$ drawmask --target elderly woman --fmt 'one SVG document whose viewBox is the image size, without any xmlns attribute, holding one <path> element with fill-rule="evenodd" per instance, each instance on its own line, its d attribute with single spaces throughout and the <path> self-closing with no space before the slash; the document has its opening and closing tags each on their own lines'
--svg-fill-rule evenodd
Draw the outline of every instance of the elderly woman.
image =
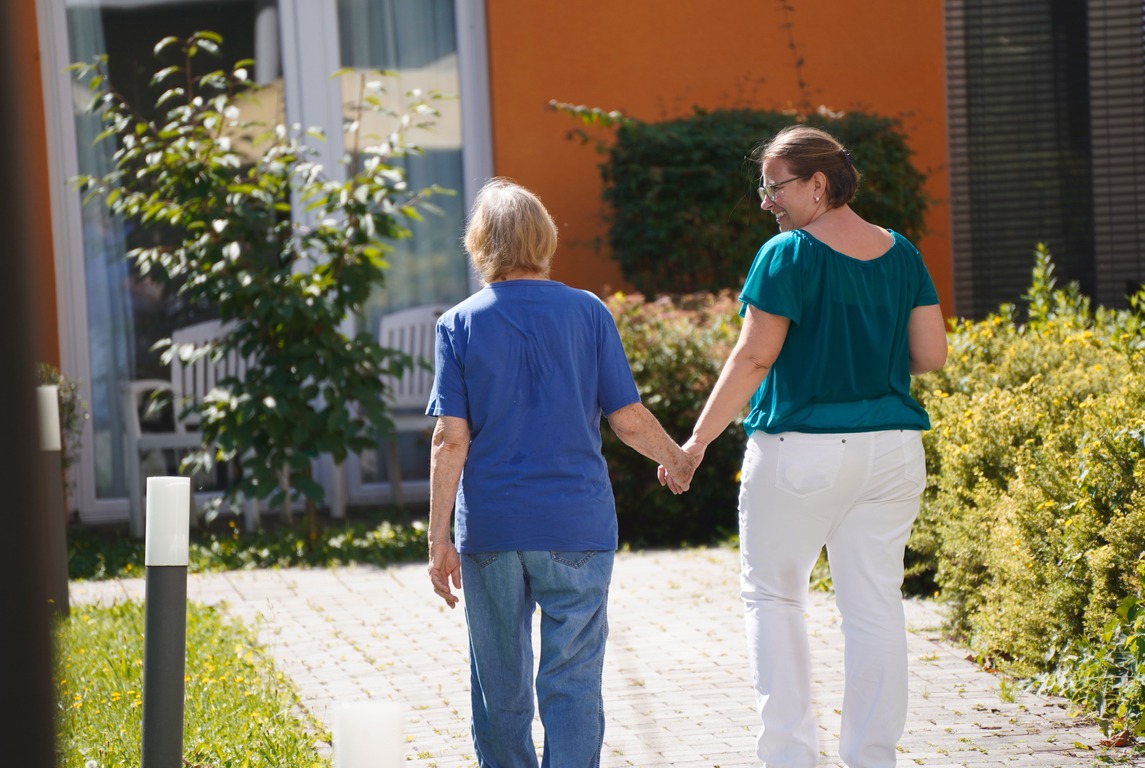
<svg viewBox="0 0 1145 768">
<path fill-rule="evenodd" d="M 740 497 L 741 593 L 744 601 L 752 674 L 761 722 L 756 751 L 764 766 L 815 768 L 820 756 L 811 701 L 810 657 L 803 616 L 810 574 L 821 551 L 826 547 L 845 639 L 845 685 L 839 750 L 850 768 L 892 768 L 905 722 L 907 690 L 907 650 L 901 592 L 905 546 L 918 511 L 926 477 L 921 432 L 930 427 L 928 415 L 910 394 L 911 377 L 943 366 L 947 353 L 945 323 L 931 279 L 917 249 L 900 234 L 864 220 L 849 207 L 861 178 L 845 148 L 827 132 L 798 124 L 781 131 L 760 149 L 760 206 L 776 218 L 780 232 L 760 248 L 740 294 L 744 320 L 738 342 L 724 366 L 685 448 L 697 456 L 749 405 Z M 670 467 L 661 480 L 672 483 Z"/>
<path fill-rule="evenodd" d="M 432 440 L 428 571 L 434 590 L 452 609 L 459 601 L 452 588 L 462 589 L 470 643 L 472 727 L 477 763 L 483 767 L 520 768 L 539 764 L 531 734 L 535 694 L 544 730 L 544 765 L 580 768 L 599 766 L 604 727 L 601 685 L 607 625 L 606 607 L 618 534 L 614 499 L 601 447 L 601 414 L 624 443 L 667 467 L 685 490 L 696 460 L 683 453 L 640 401 L 613 317 L 598 297 L 547 278 L 557 243 L 557 228 L 538 197 L 506 179 L 493 179 L 478 193 L 465 234 L 465 246 L 486 287 L 442 315 L 436 329 L 435 380 L 426 414 L 439 417 Z M 532 620 L 540 606 L 541 657 L 533 690 Z M 450 539 L 450 522 L 456 505 L 456 544 Z"/>
</svg>

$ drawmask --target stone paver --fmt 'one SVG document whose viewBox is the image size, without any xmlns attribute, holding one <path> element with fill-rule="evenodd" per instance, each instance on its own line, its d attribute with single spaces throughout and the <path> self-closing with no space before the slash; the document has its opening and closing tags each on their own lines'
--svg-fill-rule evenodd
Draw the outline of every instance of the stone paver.
<svg viewBox="0 0 1145 768">
<path fill-rule="evenodd" d="M 475 765 L 469 731 L 467 644 L 462 608 L 450 611 L 430 591 L 423 565 L 417 564 L 386 568 L 299 569 L 192 575 L 187 583 L 189 600 L 226 604 L 229 612 L 252 625 L 280 669 L 297 684 L 303 704 L 329 727 L 337 705 L 369 699 L 393 700 L 403 706 L 406 766 L 428 768 L 468 768 Z M 734 768 L 759 766 L 753 755 L 757 722 L 747 666 L 738 583 L 738 553 L 727 548 L 672 552 L 622 552 L 617 557 L 610 603 L 610 634 L 604 678 L 607 726 L 602 764 L 605 768 Z M 1070 717 L 1062 701 L 1000 687 L 998 680 L 964 658 L 964 652 L 938 639 L 939 613 L 930 602 L 908 600 L 911 703 L 898 765 L 931 768 L 1077 768 L 1118 762 L 1145 767 L 1145 758 L 1100 747 L 1101 732 L 1090 723 Z M 843 658 L 838 615 L 829 594 L 812 593 L 808 612 L 822 753 L 819 767 L 842 767 L 837 753 Z M 72 603 L 145 597 L 145 582 L 141 579 L 106 582 L 75 582 L 70 586 Z M 538 721 L 534 730 L 538 745 L 543 735 Z"/>
</svg>

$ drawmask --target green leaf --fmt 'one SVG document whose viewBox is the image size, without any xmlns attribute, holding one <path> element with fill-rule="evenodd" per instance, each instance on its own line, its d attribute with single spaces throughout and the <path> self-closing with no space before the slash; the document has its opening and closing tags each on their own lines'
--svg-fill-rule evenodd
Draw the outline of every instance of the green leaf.
<svg viewBox="0 0 1145 768">
<path fill-rule="evenodd" d="M 168 36 L 160 40 L 153 48 L 153 53 L 158 56 L 168 47 L 182 43 L 177 37 L 172 36 Z"/>
<path fill-rule="evenodd" d="M 201 42 L 199 43 L 207 42 L 212 43 L 216 46 L 220 46 L 223 42 L 222 36 L 216 32 L 208 30 L 198 30 L 192 35 L 192 39 Z"/>
</svg>

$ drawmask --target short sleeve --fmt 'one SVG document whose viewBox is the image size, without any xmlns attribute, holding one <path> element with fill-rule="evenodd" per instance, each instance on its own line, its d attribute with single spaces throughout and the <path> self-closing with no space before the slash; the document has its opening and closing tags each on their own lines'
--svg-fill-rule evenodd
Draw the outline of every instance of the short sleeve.
<svg viewBox="0 0 1145 768">
<path fill-rule="evenodd" d="M 599 298 L 592 297 L 601 304 L 597 312 L 598 336 L 600 345 L 598 359 L 598 403 L 604 415 L 609 415 L 622 408 L 640 401 L 639 393 L 632 375 L 631 368 L 614 320 L 611 313 Z"/>
<path fill-rule="evenodd" d="M 917 271 L 917 289 L 911 309 L 912 308 L 939 304 L 937 293 L 931 277 L 921 254 L 914 245 L 901 236 L 895 236 L 899 241 L 908 245 L 910 251 L 915 261 L 915 267 Z"/>
<path fill-rule="evenodd" d="M 789 318 L 796 326 L 801 322 L 803 308 L 802 271 L 798 262 L 798 242 L 788 233 L 781 233 L 771 239 L 760 248 L 750 269 L 739 297 L 741 304 L 740 314 L 745 316 L 748 304 L 769 313 Z"/>
<path fill-rule="evenodd" d="M 920 276 L 919 289 L 916 296 L 913 307 L 936 305 L 939 301 L 936 290 L 931 277 L 925 264 L 919 256 Z"/>
<path fill-rule="evenodd" d="M 469 419 L 468 399 L 462 366 L 463 351 L 457 349 L 456 335 L 448 319 L 454 317 L 450 312 L 438 319 L 435 329 L 434 381 L 425 415 L 434 416 L 448 416 Z"/>
</svg>

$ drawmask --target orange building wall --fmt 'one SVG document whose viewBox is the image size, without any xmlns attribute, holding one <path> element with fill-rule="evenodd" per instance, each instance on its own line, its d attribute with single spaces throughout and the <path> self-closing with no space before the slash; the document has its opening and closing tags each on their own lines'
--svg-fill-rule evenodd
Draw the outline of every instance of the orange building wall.
<svg viewBox="0 0 1145 768">
<path fill-rule="evenodd" d="M 700 108 L 743 107 L 781 110 L 808 102 L 835 110 L 862 110 L 900 119 L 918 169 L 927 175 L 926 192 L 931 199 L 926 235 L 919 243 L 947 315 L 953 307 L 946 162 L 947 158 L 942 4 L 939 0 L 873 0 L 861 4 L 834 0 L 790 0 L 789 11 L 781 0 L 584 0 L 559 3 L 530 0 L 487 0 L 494 173 L 510 177 L 538 192 L 556 219 L 562 235 L 552 277 L 600 293 L 627 287 L 601 241 L 606 237 L 598 166 L 604 157 L 566 134 L 580 124 L 545 107 L 549 99 L 622 112 L 643 121 L 677 118 Z"/>
<path fill-rule="evenodd" d="M 22 133 L 28 145 L 25 149 L 26 177 L 20 179 L 20 189 L 9 189 L 9 194 L 19 194 L 31 202 L 26 207 L 34 216 L 30 246 L 34 253 L 31 261 L 34 265 L 33 279 L 35 322 L 35 352 L 38 360 L 59 367 L 59 333 L 56 309 L 55 274 L 51 222 L 51 208 L 43 95 L 40 86 L 40 55 L 34 2 L 13 3 L 9 12 L 17 31 L 10 38 L 16 42 L 15 60 L 21 62 L 21 72 L 16 76 L 20 107 L 16 112 L 25 122 Z"/>
</svg>

